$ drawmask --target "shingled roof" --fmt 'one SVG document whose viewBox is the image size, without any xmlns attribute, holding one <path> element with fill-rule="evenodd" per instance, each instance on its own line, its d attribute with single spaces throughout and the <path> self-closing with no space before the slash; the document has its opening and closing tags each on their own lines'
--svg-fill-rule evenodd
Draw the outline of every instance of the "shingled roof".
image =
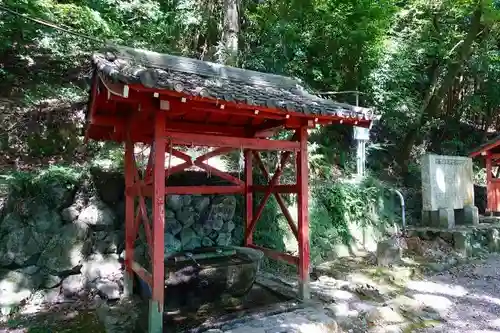
<svg viewBox="0 0 500 333">
<path fill-rule="evenodd" d="M 495 137 L 476 148 L 468 154 L 470 158 L 471 157 L 475 157 L 486 151 L 492 151 L 496 152 L 499 150 L 500 142 L 500 136 Z"/>
<path fill-rule="evenodd" d="M 298 112 L 310 115 L 349 117 L 361 119 L 371 119 L 373 114 L 370 109 L 357 107 L 323 98 L 310 93 L 296 80 L 283 76 L 242 69 L 194 59 L 117 46 L 108 46 L 92 56 L 93 62 L 99 74 L 115 82 L 129 85 L 140 84 L 146 87 L 161 90 L 171 90 L 191 96 L 197 96 L 282 110 L 286 112 Z"/>
</svg>

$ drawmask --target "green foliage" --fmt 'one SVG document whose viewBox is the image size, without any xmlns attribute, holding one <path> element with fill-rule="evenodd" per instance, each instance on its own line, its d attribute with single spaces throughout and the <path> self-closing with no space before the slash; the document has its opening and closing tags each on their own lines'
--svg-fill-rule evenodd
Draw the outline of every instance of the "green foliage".
<svg viewBox="0 0 500 333">
<path fill-rule="evenodd" d="M 319 0 L 310 2 L 273 0 L 262 2 L 257 5 L 248 5 L 245 17 L 245 32 L 242 38 L 243 43 L 241 62 L 244 67 L 277 73 L 283 73 L 300 78 L 313 87 L 322 90 L 355 89 L 361 86 L 365 77 L 376 64 L 383 34 L 389 23 L 394 7 L 391 1 L 361 1 Z"/>
<path fill-rule="evenodd" d="M 272 195 L 266 203 L 262 214 L 256 226 L 254 234 L 254 240 L 255 244 L 280 251 L 284 251 L 285 247 L 284 238 L 286 234 L 285 226 L 280 221 L 280 209 L 274 197 Z M 254 195 L 254 215 L 263 197 L 262 192 Z M 261 184 L 266 183 L 260 174 L 254 173 L 254 184 Z"/>
<path fill-rule="evenodd" d="M 60 166 L 52 166 L 35 172 L 27 172 L 19 171 L 6 175 L 5 179 L 8 187 L 8 204 L 16 206 L 20 204 L 43 204 L 49 207 L 56 207 L 62 203 L 58 200 L 64 199 L 60 194 L 73 191 L 79 182 L 82 175 L 82 170 Z"/>
<path fill-rule="evenodd" d="M 106 142 L 104 143 L 99 143 L 97 147 L 94 148 L 96 152 L 95 156 L 91 162 L 91 166 L 97 167 L 102 169 L 120 171 L 124 171 L 124 149 L 123 145 L 112 142 Z M 142 161 L 138 161 L 140 166 L 145 162 L 141 160 Z"/>
<path fill-rule="evenodd" d="M 356 226 L 362 228 L 371 228 L 382 232 L 394 222 L 394 207 L 392 203 L 394 198 L 388 187 L 368 177 L 363 183 L 357 183 L 342 181 L 324 181 L 313 186 L 312 191 L 310 227 L 311 243 L 311 254 L 314 261 L 326 259 L 334 246 L 340 244 L 350 247 L 354 242 L 351 228 Z"/>
</svg>

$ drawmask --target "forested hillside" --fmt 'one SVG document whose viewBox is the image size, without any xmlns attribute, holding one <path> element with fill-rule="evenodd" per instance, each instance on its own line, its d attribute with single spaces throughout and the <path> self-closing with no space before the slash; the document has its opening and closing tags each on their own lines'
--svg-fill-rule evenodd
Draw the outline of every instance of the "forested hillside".
<svg viewBox="0 0 500 333">
<path fill-rule="evenodd" d="M 108 42 L 233 64 L 240 67 L 293 76 L 317 92 L 359 90 L 361 105 L 374 107 L 382 118 L 372 132 L 373 141 L 369 147 L 369 164 L 372 171 L 379 175 L 402 176 L 412 172 L 420 154 L 426 150 L 450 154 L 463 154 L 493 133 L 499 127 L 500 79 L 500 3 L 496 0 L 411 0 L 407 1 L 331 0 L 297 1 L 269 0 L 166 0 L 162 1 L 102 0 L 2 0 L 0 10 L 0 60 L 1 130 L 2 165 L 23 165 L 65 159 L 74 161 L 81 140 L 67 133 L 77 133 L 79 112 L 85 107 L 90 72 L 89 55 Z M 347 171 L 352 170 L 352 158 L 342 155 L 350 150 L 351 134 L 328 127 L 319 141 L 325 161 Z M 355 94 L 336 94 L 335 99 L 355 103 Z"/>
</svg>

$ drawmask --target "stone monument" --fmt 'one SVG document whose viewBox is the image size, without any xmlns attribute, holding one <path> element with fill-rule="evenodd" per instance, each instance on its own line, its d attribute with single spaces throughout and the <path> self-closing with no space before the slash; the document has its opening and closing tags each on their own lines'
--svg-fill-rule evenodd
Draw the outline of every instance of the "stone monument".
<svg viewBox="0 0 500 333">
<path fill-rule="evenodd" d="M 474 193 L 473 178 L 472 159 L 467 157 L 427 154 L 422 157 L 421 169 L 422 177 L 422 197 L 423 201 L 422 220 L 423 224 L 428 226 L 439 227 L 452 228 L 457 224 L 462 225 L 479 224 L 479 218 L 478 209 L 474 205 Z"/>
</svg>

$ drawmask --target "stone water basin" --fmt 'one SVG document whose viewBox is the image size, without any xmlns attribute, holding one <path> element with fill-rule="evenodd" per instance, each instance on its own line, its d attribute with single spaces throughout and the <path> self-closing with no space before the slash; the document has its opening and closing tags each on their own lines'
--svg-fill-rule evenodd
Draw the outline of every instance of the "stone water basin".
<svg viewBox="0 0 500 333">
<path fill-rule="evenodd" d="M 197 307 L 204 304 L 220 300 L 223 295 L 228 295 L 232 297 L 243 297 L 250 291 L 255 281 L 260 264 L 264 254 L 259 250 L 243 247 L 209 247 L 201 248 L 190 251 L 184 251 L 173 254 L 165 258 L 165 311 L 185 307 Z"/>
</svg>

